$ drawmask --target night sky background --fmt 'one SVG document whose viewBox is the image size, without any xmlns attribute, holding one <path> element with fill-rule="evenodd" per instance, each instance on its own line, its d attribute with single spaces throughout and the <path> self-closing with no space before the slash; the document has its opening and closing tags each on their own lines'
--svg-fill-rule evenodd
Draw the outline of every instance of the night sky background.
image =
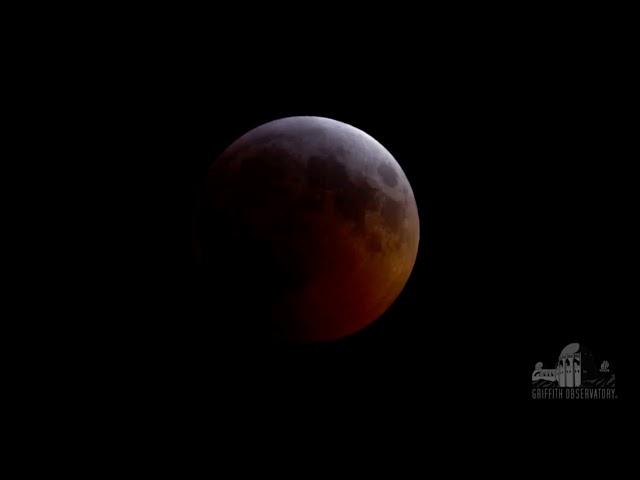
<svg viewBox="0 0 640 480">
<path fill-rule="evenodd" d="M 117 77 L 113 98 L 128 106 L 113 133 L 128 142 L 118 174 L 124 182 L 119 229 L 113 234 L 118 250 L 104 263 L 119 278 L 104 316 L 120 353 L 114 363 L 127 374 L 119 380 L 142 395 L 142 409 L 177 409 L 188 418 L 294 418 L 303 423 L 323 415 L 429 424 L 439 415 L 478 417 L 541 407 L 530 399 L 531 374 L 537 361 L 551 368 L 566 343 L 585 342 L 599 359 L 607 359 L 618 374 L 621 402 L 627 391 L 623 340 L 629 319 L 620 299 L 629 289 L 622 277 L 628 191 L 620 167 L 629 158 L 620 139 L 630 134 L 621 86 L 626 80 L 626 62 L 596 41 L 556 43 L 539 36 L 515 39 L 514 34 L 459 36 L 443 27 L 391 43 L 383 34 L 345 44 L 337 39 L 294 46 L 306 35 L 302 26 L 293 34 L 269 39 L 224 34 L 211 38 L 197 30 L 154 43 L 142 42 L 128 57 L 127 75 Z M 354 336 L 332 343 L 291 347 L 227 341 L 224 325 L 247 320 L 219 308 L 215 291 L 204 291 L 193 267 L 191 217 L 198 188 L 210 163 L 240 135 L 270 120 L 295 115 L 325 116 L 356 126 L 380 141 L 401 165 L 414 190 L 421 221 L 421 241 L 414 271 L 398 300 L 378 321 Z"/>
</svg>

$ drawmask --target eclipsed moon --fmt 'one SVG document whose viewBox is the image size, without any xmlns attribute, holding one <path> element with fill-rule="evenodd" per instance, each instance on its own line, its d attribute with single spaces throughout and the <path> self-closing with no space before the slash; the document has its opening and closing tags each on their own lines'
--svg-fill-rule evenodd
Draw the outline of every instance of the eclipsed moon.
<svg viewBox="0 0 640 480">
<path fill-rule="evenodd" d="M 215 279 L 211 298 L 237 305 L 238 316 L 226 321 L 247 322 L 242 316 L 250 310 L 255 317 L 249 323 L 269 336 L 295 342 L 335 340 L 358 331 L 376 320 L 396 299 L 407 282 L 416 259 L 419 239 L 419 218 L 412 188 L 397 161 L 379 142 L 359 129 L 341 122 L 322 117 L 290 117 L 269 122 L 245 134 L 228 147 L 212 165 L 207 175 L 195 219 L 195 240 L 198 259 L 207 275 Z"/>
</svg>

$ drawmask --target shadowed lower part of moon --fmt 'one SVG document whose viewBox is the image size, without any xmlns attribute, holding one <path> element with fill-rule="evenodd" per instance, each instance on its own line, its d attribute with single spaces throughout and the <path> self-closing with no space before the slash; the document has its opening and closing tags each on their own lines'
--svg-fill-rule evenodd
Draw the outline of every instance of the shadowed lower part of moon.
<svg viewBox="0 0 640 480">
<path fill-rule="evenodd" d="M 316 117 L 290 117 L 265 124 L 245 134 L 224 151 L 209 169 L 195 216 L 194 241 L 197 258 L 205 278 L 209 280 L 212 316 L 224 309 L 227 322 L 237 322 L 237 331 L 296 342 L 334 340 L 358 331 L 378 318 L 393 302 L 403 289 L 415 262 L 419 238 L 419 219 L 413 192 L 405 174 L 390 153 L 372 137 L 354 127 L 331 119 Z"/>
</svg>

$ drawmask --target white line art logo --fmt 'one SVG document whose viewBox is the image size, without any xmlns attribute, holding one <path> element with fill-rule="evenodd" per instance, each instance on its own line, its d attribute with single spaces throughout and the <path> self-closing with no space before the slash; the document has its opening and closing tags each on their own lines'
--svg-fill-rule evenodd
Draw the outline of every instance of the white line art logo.
<svg viewBox="0 0 640 480">
<path fill-rule="evenodd" d="M 611 364 L 606 360 L 602 361 L 598 370 L 596 366 L 596 361 L 590 350 L 582 344 L 572 342 L 561 351 L 555 367 L 545 369 L 542 362 L 537 362 L 532 375 L 532 399 L 613 399 L 618 398 L 615 391 L 616 381 L 615 375 L 611 370 Z"/>
</svg>

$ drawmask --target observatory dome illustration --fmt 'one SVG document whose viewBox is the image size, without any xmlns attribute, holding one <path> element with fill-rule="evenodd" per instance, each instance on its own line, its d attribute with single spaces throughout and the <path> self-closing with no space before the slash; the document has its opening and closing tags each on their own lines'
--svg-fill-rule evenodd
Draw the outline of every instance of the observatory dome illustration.
<svg viewBox="0 0 640 480">
<path fill-rule="evenodd" d="M 538 362 L 532 375 L 532 381 L 543 380 L 557 382 L 559 387 L 566 387 L 570 388 L 582 386 L 584 382 L 597 376 L 594 357 L 590 350 L 586 347 L 578 343 L 569 343 L 560 353 L 555 368 L 549 369 L 544 369 L 542 362 Z"/>
<path fill-rule="evenodd" d="M 585 347 L 577 343 L 571 343 L 562 350 L 559 356 L 556 371 L 558 384 L 562 387 L 578 387 L 582 385 L 583 381 L 592 378 L 595 374 L 595 363 L 592 353 Z"/>
</svg>

